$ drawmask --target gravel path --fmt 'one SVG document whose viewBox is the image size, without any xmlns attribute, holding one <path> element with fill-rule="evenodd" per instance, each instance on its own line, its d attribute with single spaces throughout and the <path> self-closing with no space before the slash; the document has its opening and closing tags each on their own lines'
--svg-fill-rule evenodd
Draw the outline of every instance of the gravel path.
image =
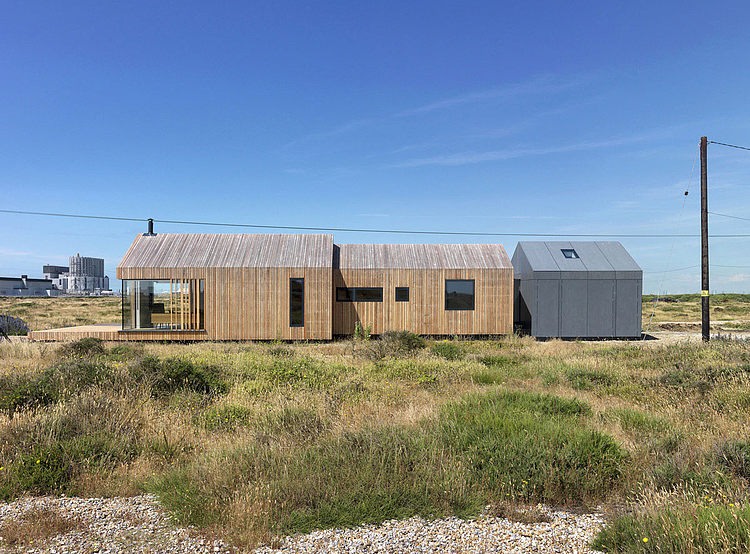
<svg viewBox="0 0 750 554">
<path fill-rule="evenodd" d="M 128 498 L 60 498 L 50 497 L 28 498 L 0 505 L 0 553 L 196 553 L 235 552 L 221 541 L 202 538 L 188 529 L 176 527 L 168 518 L 151 495 Z M 491 552 L 514 553 L 589 553 L 588 544 L 604 523 L 601 514 L 578 514 L 552 510 L 541 505 L 535 510 L 549 521 L 538 523 L 521 523 L 486 515 L 473 520 L 452 519 L 426 520 L 417 517 L 400 521 L 394 520 L 352 529 L 320 531 L 284 539 L 279 548 L 263 547 L 255 550 L 255 554 L 329 552 L 348 553 L 482 553 Z M 36 535 L 27 536 L 28 532 L 46 534 L 47 538 Z"/>
</svg>

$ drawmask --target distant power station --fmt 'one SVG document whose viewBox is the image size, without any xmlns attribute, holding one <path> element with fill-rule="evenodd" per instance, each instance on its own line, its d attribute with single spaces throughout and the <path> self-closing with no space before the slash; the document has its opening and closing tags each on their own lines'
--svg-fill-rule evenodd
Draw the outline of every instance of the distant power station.
<svg viewBox="0 0 750 554">
<path fill-rule="evenodd" d="M 100 258 L 86 257 L 77 254 L 69 258 L 69 266 L 43 265 L 44 279 L 30 279 L 26 274 L 20 277 L 0 277 L 0 296 L 57 296 L 61 294 L 82 295 L 111 294 L 109 287 L 109 278 L 104 273 L 104 259 Z"/>
<path fill-rule="evenodd" d="M 109 290 L 109 279 L 104 272 L 104 258 L 82 257 L 79 253 L 69 258 L 69 267 L 47 265 L 43 267 L 44 278 L 51 280 L 54 287 L 66 294 L 75 294 L 98 293 L 105 290 Z"/>
</svg>

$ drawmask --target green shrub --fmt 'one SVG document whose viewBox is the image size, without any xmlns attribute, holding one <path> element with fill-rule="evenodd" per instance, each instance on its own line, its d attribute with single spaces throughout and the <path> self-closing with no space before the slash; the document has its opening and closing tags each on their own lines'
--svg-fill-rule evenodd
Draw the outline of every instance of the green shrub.
<svg viewBox="0 0 750 554">
<path fill-rule="evenodd" d="M 515 392 L 497 392 L 491 394 L 471 396 L 445 407 L 441 414 L 439 426 L 443 439 L 450 448 L 462 453 L 476 480 L 485 490 L 494 491 L 519 499 L 567 504 L 605 498 L 615 488 L 622 471 L 627 455 L 611 437 L 586 427 L 585 420 L 591 409 L 579 401 L 552 396 Z"/>
<path fill-rule="evenodd" d="M 369 342 L 363 353 L 364 356 L 370 359 L 380 360 L 386 358 L 395 358 L 412 355 L 426 346 L 426 341 L 420 336 L 408 331 L 387 331 L 379 336 L 378 340 Z"/>
<path fill-rule="evenodd" d="M 750 481 L 750 442 L 744 441 L 730 440 L 721 445 L 717 453 L 717 463 L 735 475 Z"/>
<path fill-rule="evenodd" d="M 102 339 L 91 337 L 86 337 L 64 345 L 59 350 L 61 355 L 66 357 L 87 358 L 103 355 L 105 351 Z"/>
<path fill-rule="evenodd" d="M 67 359 L 36 374 L 16 375 L 6 375 L 0 376 L 0 409 L 11 415 L 16 411 L 23 408 L 31 408 L 53 404 L 66 397 L 78 394 L 82 391 L 92 386 L 101 384 L 111 378 L 111 372 L 106 365 L 84 359 Z"/>
<path fill-rule="evenodd" d="M 327 428 L 327 424 L 315 410 L 306 407 L 286 406 L 281 410 L 268 415 L 261 423 L 261 429 L 273 437 L 283 433 L 296 437 L 304 441 L 315 439 L 320 434 Z"/>
<path fill-rule="evenodd" d="M 447 341 L 441 341 L 434 344 L 431 349 L 434 354 L 447 360 L 452 361 L 462 359 L 465 355 L 462 347 L 453 342 Z"/>
<path fill-rule="evenodd" d="M 228 384 L 221 379 L 219 369 L 209 365 L 197 365 L 188 360 L 177 358 L 170 358 L 160 359 L 149 356 L 141 359 L 137 367 L 137 378 L 144 381 L 150 386 L 153 396 L 158 397 L 166 396 L 181 390 L 186 390 L 205 395 L 217 395 L 226 394 L 229 389 Z"/>
<path fill-rule="evenodd" d="M 606 387 L 616 384 L 617 380 L 612 375 L 600 371 L 574 368 L 566 371 L 566 377 L 574 389 L 579 390 L 590 390 L 595 388 Z"/>
<path fill-rule="evenodd" d="M 220 430 L 225 431 L 230 431 L 248 424 L 251 418 L 252 414 L 251 410 L 243 406 L 235 405 L 222 405 L 209 408 L 199 418 L 198 423 L 210 431 Z"/>
</svg>

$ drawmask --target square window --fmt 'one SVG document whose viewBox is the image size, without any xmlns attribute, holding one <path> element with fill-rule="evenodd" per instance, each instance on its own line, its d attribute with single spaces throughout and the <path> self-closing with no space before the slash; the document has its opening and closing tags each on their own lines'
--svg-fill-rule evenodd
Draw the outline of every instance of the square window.
<svg viewBox="0 0 750 554">
<path fill-rule="evenodd" d="M 568 259 L 579 259 L 579 257 L 577 253 L 574 249 L 561 249 L 561 251 L 564 257 Z"/>
<path fill-rule="evenodd" d="M 395 302 L 409 302 L 409 287 L 395 287 Z"/>
<path fill-rule="evenodd" d="M 474 310 L 475 299 L 474 288 L 475 280 L 445 280 L 445 310 Z"/>
</svg>

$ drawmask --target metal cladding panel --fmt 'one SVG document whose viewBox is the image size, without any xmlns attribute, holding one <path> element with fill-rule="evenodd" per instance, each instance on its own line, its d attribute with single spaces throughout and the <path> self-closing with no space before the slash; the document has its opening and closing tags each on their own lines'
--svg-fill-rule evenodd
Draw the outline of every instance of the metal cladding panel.
<svg viewBox="0 0 750 554">
<path fill-rule="evenodd" d="M 588 274 L 587 279 L 615 279 L 616 275 L 615 269 L 600 248 L 598 242 L 585 241 L 571 242 L 572 248 L 576 251 L 587 270 Z"/>
<path fill-rule="evenodd" d="M 620 279 L 616 281 L 616 316 L 615 329 L 617 337 L 640 337 L 642 326 L 642 282 L 638 279 L 626 280 Z"/>
<path fill-rule="evenodd" d="M 552 257 L 544 242 L 531 241 L 527 242 L 518 242 L 516 250 L 522 253 L 528 265 L 529 270 L 533 275 L 530 277 L 537 277 L 541 275 L 549 276 L 551 272 L 559 277 L 559 266 Z"/>
<path fill-rule="evenodd" d="M 551 257 L 560 270 L 560 277 L 563 279 L 586 279 L 587 268 L 581 258 L 566 258 L 563 254 L 563 249 L 574 249 L 572 243 L 560 241 L 548 242 L 544 243 L 549 252 Z"/>
<path fill-rule="evenodd" d="M 535 316 L 532 321 L 532 335 L 538 337 L 556 337 L 560 336 L 560 296 L 561 280 L 536 280 L 536 305 Z"/>
<path fill-rule="evenodd" d="M 511 263 L 513 267 L 515 278 L 526 278 L 531 276 L 532 272 L 532 268 L 520 243 L 519 244 L 514 251 Z"/>
<path fill-rule="evenodd" d="M 561 280 L 560 325 L 560 336 L 568 338 L 586 337 L 588 333 L 588 327 L 587 323 L 588 315 L 588 302 L 587 293 L 588 283 L 586 280 L 574 279 L 574 280 Z"/>
<path fill-rule="evenodd" d="M 616 300 L 616 283 L 614 279 L 593 279 L 588 281 L 588 327 L 587 336 L 592 337 L 614 337 L 616 332 L 615 320 Z"/>
</svg>

